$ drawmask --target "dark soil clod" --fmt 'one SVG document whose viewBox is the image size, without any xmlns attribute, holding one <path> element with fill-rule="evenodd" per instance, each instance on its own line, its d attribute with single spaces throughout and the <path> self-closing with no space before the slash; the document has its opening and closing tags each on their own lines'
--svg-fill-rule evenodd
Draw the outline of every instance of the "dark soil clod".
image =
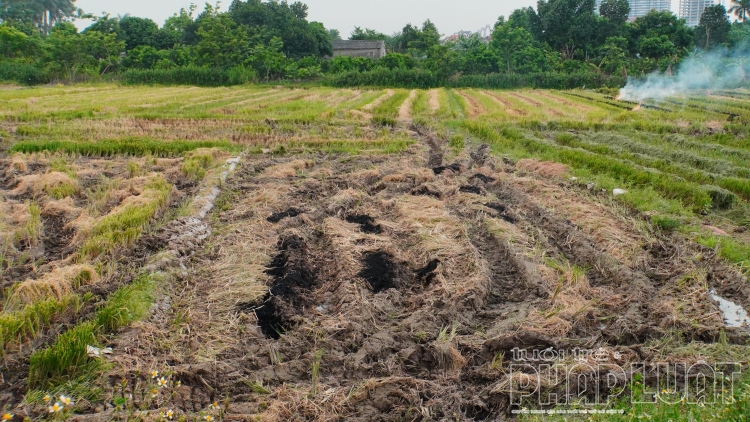
<svg viewBox="0 0 750 422">
<path fill-rule="evenodd" d="M 476 195 L 481 195 L 482 191 L 480 187 L 469 185 L 464 185 L 459 188 L 459 192 L 478 194 Z"/>
<path fill-rule="evenodd" d="M 317 284 L 317 274 L 310 261 L 307 245 L 303 239 L 295 235 L 280 239 L 278 248 L 279 252 L 273 259 L 264 272 L 274 278 L 268 293 L 259 301 L 246 302 L 238 305 L 239 311 L 255 311 L 258 318 L 258 326 L 266 337 L 278 339 L 281 334 L 294 326 L 296 317 L 303 312 L 304 306 L 309 305 L 310 297 L 310 292 Z"/>
<path fill-rule="evenodd" d="M 399 265 L 391 254 L 383 251 L 376 251 L 372 252 L 366 252 L 363 257 L 363 267 L 358 276 L 362 278 L 368 283 L 371 290 L 376 293 L 392 288 L 396 288 L 398 281 L 400 270 Z"/>
<path fill-rule="evenodd" d="M 470 152 L 470 156 L 474 164 L 478 166 L 483 166 L 488 158 L 490 151 L 490 146 L 487 144 L 482 144 L 474 151 Z"/>
<path fill-rule="evenodd" d="M 430 189 L 429 187 L 422 185 L 412 190 L 411 194 L 417 196 L 431 196 L 437 199 L 442 199 L 443 195 L 441 192 L 435 191 Z"/>
<path fill-rule="evenodd" d="M 293 207 L 281 212 L 275 213 L 265 219 L 273 224 L 280 222 L 282 219 L 290 217 L 295 217 L 301 214 L 303 212 Z"/>
<path fill-rule="evenodd" d="M 435 167 L 432 169 L 434 173 L 434 174 L 438 175 L 443 173 L 446 170 L 450 170 L 456 173 L 460 173 L 462 170 L 461 164 L 456 163 L 445 166 L 441 166 Z"/>
<path fill-rule="evenodd" d="M 496 179 L 492 177 L 488 176 L 485 175 L 481 173 L 477 173 L 470 178 L 473 179 L 477 179 L 483 182 L 484 183 L 491 183 L 496 181 Z"/>
<path fill-rule="evenodd" d="M 265 301 L 258 308 L 246 308 L 242 310 L 253 310 L 257 317 L 259 326 L 263 334 L 268 338 L 279 339 L 282 334 L 292 327 L 276 304 L 276 299 L 268 295 L 264 296 Z"/>
<path fill-rule="evenodd" d="M 374 219 L 370 216 L 366 215 L 353 215 L 345 217 L 347 222 L 359 225 L 362 232 L 370 234 L 378 234 L 382 233 L 382 226 L 375 223 Z"/>
<path fill-rule="evenodd" d="M 437 268 L 440 263 L 440 259 L 435 259 L 431 261 L 424 267 L 415 271 L 416 278 L 421 281 L 424 286 L 429 285 L 433 281 L 437 274 L 435 272 Z"/>
<path fill-rule="evenodd" d="M 498 212 L 498 217 L 511 224 L 515 224 L 517 220 L 513 217 L 507 214 L 507 208 L 503 205 L 499 203 L 484 203 L 483 205 L 494 210 Z"/>
</svg>

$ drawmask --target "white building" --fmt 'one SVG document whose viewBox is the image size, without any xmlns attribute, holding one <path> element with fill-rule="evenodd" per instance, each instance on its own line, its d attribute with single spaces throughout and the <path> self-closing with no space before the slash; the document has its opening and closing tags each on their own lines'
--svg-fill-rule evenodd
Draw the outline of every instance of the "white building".
<svg viewBox="0 0 750 422">
<path fill-rule="evenodd" d="M 712 6 L 718 4 L 718 2 L 714 0 L 680 0 L 678 14 L 679 17 L 685 19 L 688 26 L 693 27 L 699 25 L 700 19 L 706 7 Z"/>
<path fill-rule="evenodd" d="M 652 10 L 661 11 L 671 11 L 671 0 L 630 0 L 630 11 L 628 20 L 633 22 L 636 18 L 641 17 L 647 14 Z M 603 0 L 596 0 L 596 12 L 598 15 Z"/>
</svg>

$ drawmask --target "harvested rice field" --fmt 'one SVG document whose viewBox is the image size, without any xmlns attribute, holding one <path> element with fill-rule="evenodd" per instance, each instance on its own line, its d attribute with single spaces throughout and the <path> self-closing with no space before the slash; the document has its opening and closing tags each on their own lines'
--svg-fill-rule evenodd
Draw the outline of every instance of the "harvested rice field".
<svg viewBox="0 0 750 422">
<path fill-rule="evenodd" d="M 348 89 L 257 86 L 218 88 L 93 86 L 0 89 L 0 410 L 15 420 L 140 421 L 183 420 L 469 421 L 522 420 L 744 420 L 750 412 L 750 317 L 750 128 L 750 91 L 695 92 L 666 101 L 638 104 L 616 101 L 614 93 L 587 91 L 538 91 Z"/>
</svg>

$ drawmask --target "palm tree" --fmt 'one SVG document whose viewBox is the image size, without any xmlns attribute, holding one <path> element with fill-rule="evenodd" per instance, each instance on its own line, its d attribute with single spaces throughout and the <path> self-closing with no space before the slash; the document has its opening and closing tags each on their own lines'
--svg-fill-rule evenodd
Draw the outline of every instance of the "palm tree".
<svg viewBox="0 0 750 422">
<path fill-rule="evenodd" d="M 733 13 L 740 21 L 746 22 L 750 13 L 750 0 L 733 0 L 732 5 L 728 11 L 729 13 Z"/>
<path fill-rule="evenodd" d="M 75 0 L 31 0 L 30 5 L 34 10 L 37 17 L 35 22 L 37 26 L 43 34 L 49 34 L 50 29 L 58 22 L 62 21 L 65 18 L 73 16 L 76 11 L 74 4 Z"/>
</svg>

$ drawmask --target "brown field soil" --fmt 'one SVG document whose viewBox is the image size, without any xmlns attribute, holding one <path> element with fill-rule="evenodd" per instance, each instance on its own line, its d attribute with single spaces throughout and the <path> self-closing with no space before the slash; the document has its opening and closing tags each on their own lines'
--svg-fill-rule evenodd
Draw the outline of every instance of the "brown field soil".
<svg viewBox="0 0 750 422">
<path fill-rule="evenodd" d="M 366 111 L 371 111 L 377 108 L 381 104 L 390 98 L 395 95 L 395 91 L 389 88 L 383 95 L 377 98 L 372 102 L 362 107 L 361 110 Z"/>
<path fill-rule="evenodd" d="M 523 110 L 518 110 L 513 108 L 511 103 L 501 97 L 495 93 L 487 91 L 481 91 L 481 93 L 491 98 L 502 106 L 504 112 L 511 116 L 526 115 L 527 113 Z"/>
<path fill-rule="evenodd" d="M 466 117 L 473 118 L 483 113 L 484 111 L 482 105 L 473 97 L 463 92 L 459 92 L 458 95 L 462 97 L 466 102 L 467 106 L 466 113 Z"/>
<path fill-rule="evenodd" d="M 439 94 L 439 90 L 435 89 L 431 89 L 433 90 L 428 91 L 429 98 L 428 103 L 429 108 L 432 113 L 435 113 L 440 107 Z"/>
<path fill-rule="evenodd" d="M 646 216 L 612 207 L 605 199 L 565 178 L 565 169 L 545 162 L 514 163 L 489 156 L 487 146 L 466 150 L 447 163 L 442 156 L 447 142 L 421 128 L 412 128 L 420 143 L 396 156 L 345 156 L 314 154 L 293 157 L 249 156 L 227 181 L 212 218 L 213 232 L 166 288 L 149 319 L 124 330 L 112 340 L 111 368 L 102 379 L 104 400 L 131 393 L 137 405 L 158 414 L 173 408 L 178 414 L 201 415 L 218 401 L 224 420 L 494 420 L 509 416 L 509 357 L 513 349 L 599 350 L 609 363 L 622 366 L 664 358 L 647 344 L 670 335 L 715 344 L 726 332 L 726 341 L 742 345 L 749 337 L 744 329 L 726 328 L 716 303 L 709 298 L 709 288 L 747 308 L 750 288 L 740 275 L 714 257 L 713 253 L 674 235 L 654 232 L 626 221 L 645 221 Z M 168 375 L 171 393 L 147 401 L 143 392 L 153 370 Z M 79 420 L 109 420 L 115 416 L 112 409 L 91 407 Z M 550 392 L 563 388 L 561 381 L 547 380 Z M 698 358 L 669 358 L 688 365 Z"/>
<path fill-rule="evenodd" d="M 412 109 L 413 103 L 417 96 L 417 90 L 412 90 L 406 100 L 402 104 L 399 108 L 398 113 L 398 120 L 403 121 L 410 121 L 412 116 Z"/>
</svg>

